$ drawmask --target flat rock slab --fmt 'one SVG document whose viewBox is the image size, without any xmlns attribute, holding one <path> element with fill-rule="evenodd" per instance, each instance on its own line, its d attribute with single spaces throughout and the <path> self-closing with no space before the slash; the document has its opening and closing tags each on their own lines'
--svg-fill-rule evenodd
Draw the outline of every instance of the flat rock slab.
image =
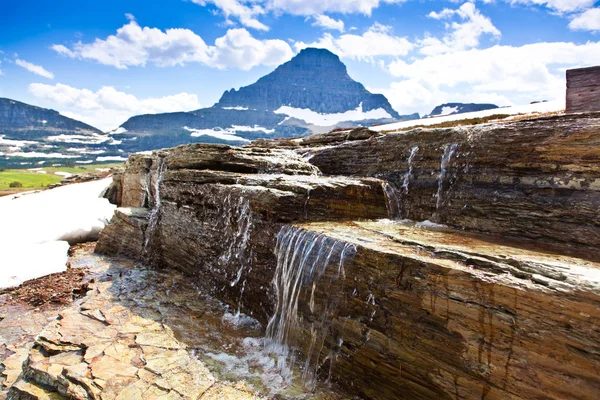
<svg viewBox="0 0 600 400">
<path fill-rule="evenodd" d="M 43 321 L 21 320 L 10 323 L 20 331 L 11 335 L 11 348 L 1 360 L 4 386 L 11 389 L 2 395 L 12 399 L 218 399 L 258 399 L 278 393 L 283 398 L 303 398 L 304 393 L 287 394 L 286 384 L 277 388 L 265 386 L 261 380 L 261 371 L 245 376 L 227 375 L 227 380 L 220 378 L 228 366 L 210 358 L 213 353 L 235 357 L 245 338 L 253 337 L 256 342 L 262 334 L 259 324 L 244 329 L 226 324 L 223 316 L 226 311 L 222 303 L 202 294 L 185 276 L 147 269 L 131 260 L 93 255 L 89 249 L 75 254 L 71 259 L 72 266 L 88 266 L 89 290 L 85 297 L 68 307 L 64 307 L 44 316 Z M 329 399 L 341 399 L 345 397 L 319 389 L 314 398 Z M 0 334 L 7 335 L 12 332 L 6 327 Z M 12 336 L 27 336 L 19 341 Z"/>
</svg>

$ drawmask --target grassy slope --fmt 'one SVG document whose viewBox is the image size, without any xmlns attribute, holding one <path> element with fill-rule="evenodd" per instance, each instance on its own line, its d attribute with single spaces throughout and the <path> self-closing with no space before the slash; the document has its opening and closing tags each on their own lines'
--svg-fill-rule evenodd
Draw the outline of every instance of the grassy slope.
<svg viewBox="0 0 600 400">
<path fill-rule="evenodd" d="M 0 171 L 0 195 L 6 194 L 2 192 L 16 192 L 20 191 L 41 189 L 49 185 L 60 182 L 64 177 L 59 175 L 55 175 L 55 172 L 67 172 L 73 174 L 79 174 L 87 172 L 94 172 L 99 168 L 109 168 L 121 165 L 123 163 L 112 163 L 108 164 L 94 164 L 82 166 L 68 167 L 48 167 L 42 168 L 47 174 L 40 173 L 26 169 L 11 169 Z M 10 188 L 10 183 L 16 181 L 22 183 L 23 188 Z"/>
</svg>

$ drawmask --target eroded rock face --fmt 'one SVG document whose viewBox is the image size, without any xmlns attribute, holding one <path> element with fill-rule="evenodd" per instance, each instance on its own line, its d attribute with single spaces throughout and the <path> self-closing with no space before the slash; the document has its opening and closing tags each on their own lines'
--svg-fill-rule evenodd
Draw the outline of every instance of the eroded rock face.
<svg viewBox="0 0 600 400">
<path fill-rule="evenodd" d="M 226 146 L 185 146 L 131 159 L 123 176 L 123 207 L 147 207 L 148 218 L 135 219 L 133 210 L 120 212 L 98 241 L 98 250 L 110 254 L 126 247 L 122 234 L 135 237 L 128 253 L 155 266 L 180 270 L 219 298 L 257 318 L 267 328 L 267 336 L 284 343 L 292 337 L 294 349 L 289 352 L 308 360 L 303 369 L 322 379 L 330 378 L 363 397 L 376 399 L 483 398 L 593 398 L 600 389 L 598 351 L 600 315 L 598 261 L 600 188 L 600 114 L 533 119 L 514 123 L 447 129 L 422 129 L 380 136 L 365 131 L 314 136 L 300 140 L 261 142 L 243 149 Z M 291 331 L 274 327 L 282 303 L 289 306 Z M 416 225 L 376 221 L 386 217 L 427 221 Z M 438 231 L 441 222 L 462 230 Z M 516 239 L 501 241 L 498 234 Z"/>
<path fill-rule="evenodd" d="M 380 218 L 387 216 L 385 197 L 380 180 L 371 178 L 323 177 L 317 175 L 318 170 L 304 159 L 287 150 L 257 149 L 235 149 L 228 146 L 192 145 L 157 153 L 154 159 L 136 158 L 130 161 L 124 175 L 123 205 L 129 206 L 141 203 L 144 197 L 146 204 L 156 205 L 156 174 L 144 176 L 143 172 L 156 171 L 160 158 L 164 169 L 158 190 L 160 194 L 160 211 L 156 216 L 154 229 L 149 227 L 148 217 L 140 218 L 140 210 L 133 208 L 119 209 L 98 242 L 97 251 L 106 254 L 127 254 L 156 266 L 174 268 L 193 276 L 219 297 L 254 314 L 262 323 L 267 321 L 272 308 L 270 298 L 271 282 L 276 262 L 273 252 L 275 237 L 283 223 L 299 221 L 317 221 Z M 126 182 L 133 182 L 129 188 Z"/>
<path fill-rule="evenodd" d="M 471 236 L 449 229 L 435 230 L 386 222 L 359 222 L 351 224 L 320 223 L 299 226 L 299 230 L 312 232 L 356 247 L 355 256 L 344 263 L 345 277 L 339 275 L 336 268 L 329 268 L 323 277 L 298 287 L 298 315 L 311 322 L 325 311 L 323 307 L 336 299 L 337 310 L 330 314 L 332 321 L 324 337 L 325 345 L 320 360 L 334 356 L 333 375 L 344 385 L 351 385 L 368 398 L 380 399 L 485 398 L 572 398 L 593 399 L 600 388 L 600 365 L 597 355 L 600 292 L 599 265 L 580 259 L 541 252 L 521 242 L 495 242 L 498 238 Z M 309 322 L 303 324 L 303 352 L 308 353 L 312 337 Z"/>
<path fill-rule="evenodd" d="M 445 129 L 416 129 L 408 132 L 392 133 L 373 140 L 346 142 L 340 145 L 306 150 L 310 162 L 327 175 L 374 176 L 388 181 L 397 188 L 402 206 L 402 217 L 420 221 L 429 220 L 471 230 L 550 241 L 598 246 L 600 242 L 599 217 L 600 195 L 600 114 L 566 115 L 501 124 L 491 124 Z M 445 167 L 446 172 L 440 181 L 440 167 L 451 146 L 456 146 Z M 414 148 L 418 148 L 409 166 L 408 160 Z"/>
</svg>

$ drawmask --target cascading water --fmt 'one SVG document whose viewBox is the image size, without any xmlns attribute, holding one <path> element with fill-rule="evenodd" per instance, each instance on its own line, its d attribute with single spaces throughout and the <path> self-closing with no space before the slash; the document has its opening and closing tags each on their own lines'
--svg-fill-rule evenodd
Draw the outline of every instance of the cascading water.
<svg viewBox="0 0 600 400">
<path fill-rule="evenodd" d="M 223 206 L 223 223 L 220 227 L 224 240 L 224 250 L 217 262 L 223 270 L 228 270 L 231 263 L 237 267 L 237 271 L 229 284 L 232 288 L 241 282 L 237 310 L 234 319 L 243 318 L 241 311 L 243 295 L 245 290 L 246 280 L 243 279 L 245 268 L 251 265 L 251 260 L 252 252 L 247 250 L 253 226 L 253 216 L 249 201 L 242 196 L 237 199 L 230 194 L 225 199 Z"/>
<path fill-rule="evenodd" d="M 436 200 L 436 209 L 432 219 L 434 222 L 439 223 L 439 211 L 441 206 L 443 202 L 443 187 L 445 180 L 447 171 L 447 167 L 459 144 L 454 143 L 445 146 L 441 161 L 440 172 L 438 179 L 438 187 L 437 192 L 435 196 Z"/>
<path fill-rule="evenodd" d="M 164 173 L 167 169 L 167 165 L 163 157 L 158 157 L 156 175 L 154 181 L 154 194 L 152 202 L 153 206 L 149 214 L 148 225 L 146 229 L 143 253 L 148 256 L 148 249 L 150 242 L 154 238 L 160 218 L 161 208 L 161 201 L 160 186 L 162 182 Z M 147 190 L 148 196 L 150 196 L 149 186 Z M 151 176 L 150 172 L 147 176 Z"/>
<path fill-rule="evenodd" d="M 413 146 L 407 161 L 407 169 L 403 177 L 402 190 L 397 189 L 395 185 L 386 181 L 382 185 L 385 195 L 388 214 L 392 220 L 397 220 L 408 217 L 408 207 L 406 203 L 406 200 L 408 196 L 410 180 L 413 174 L 413 161 L 419 149 L 418 146 Z"/>
<path fill-rule="evenodd" d="M 355 255 L 357 249 L 354 245 L 336 240 L 323 235 L 293 227 L 287 226 L 282 228 L 277 237 L 277 245 L 275 251 L 277 258 L 277 268 L 272 282 L 276 300 L 274 312 L 267 326 L 265 342 L 265 350 L 276 357 L 279 371 L 289 383 L 292 379 L 291 372 L 298 356 L 298 349 L 302 343 L 310 343 L 302 371 L 302 382 L 309 387 L 314 387 L 321 357 L 339 299 L 339 291 L 331 290 L 340 277 L 345 277 L 344 262 Z M 326 298 L 320 300 L 315 298 L 315 291 L 319 285 L 327 285 Z M 330 364 L 334 362 L 332 355 L 335 351 L 333 344 L 328 357 Z M 331 342 L 338 346 L 339 341 L 332 337 Z"/>
<path fill-rule="evenodd" d="M 413 162 L 417 152 L 418 152 L 419 148 L 418 146 L 414 146 L 413 148 L 412 146 L 411 152 L 407 161 L 408 167 L 407 171 L 404 176 L 402 187 L 403 190 L 405 195 L 407 195 L 409 190 L 409 185 L 413 172 Z"/>
</svg>

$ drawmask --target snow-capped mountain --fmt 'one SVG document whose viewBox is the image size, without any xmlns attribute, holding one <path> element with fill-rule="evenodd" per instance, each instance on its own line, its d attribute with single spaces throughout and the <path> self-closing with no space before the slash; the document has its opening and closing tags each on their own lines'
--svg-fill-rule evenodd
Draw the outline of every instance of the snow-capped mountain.
<svg viewBox="0 0 600 400">
<path fill-rule="evenodd" d="M 400 116 L 383 95 L 370 93 L 361 83 L 355 81 L 348 75 L 346 67 L 336 55 L 327 50 L 310 48 L 303 50 L 296 56 L 256 82 L 238 90 L 233 89 L 226 91 L 214 106 L 196 111 L 134 116 L 122 124 L 118 131 L 118 140 L 123 140 L 122 148 L 128 151 L 148 150 L 193 142 L 243 144 L 257 138 L 290 137 L 328 131 L 335 128 L 389 122 L 414 118 L 419 115 Z"/>
</svg>

